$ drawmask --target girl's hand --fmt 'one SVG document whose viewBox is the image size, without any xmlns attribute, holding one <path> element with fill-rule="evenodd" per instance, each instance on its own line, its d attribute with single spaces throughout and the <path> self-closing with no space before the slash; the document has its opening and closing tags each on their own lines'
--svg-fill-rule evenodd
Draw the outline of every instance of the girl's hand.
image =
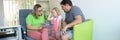
<svg viewBox="0 0 120 40">
<path fill-rule="evenodd" d="M 51 20 L 48 16 L 47 20 Z"/>
</svg>

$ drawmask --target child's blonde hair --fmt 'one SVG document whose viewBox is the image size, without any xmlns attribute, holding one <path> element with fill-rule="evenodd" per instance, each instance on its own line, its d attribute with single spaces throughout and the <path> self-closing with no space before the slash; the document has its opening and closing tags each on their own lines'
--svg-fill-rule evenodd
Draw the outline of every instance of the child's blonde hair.
<svg viewBox="0 0 120 40">
<path fill-rule="evenodd" d="M 59 9 L 56 7 L 55 7 L 51 10 L 55 10 L 58 16 L 61 15 Z"/>
</svg>

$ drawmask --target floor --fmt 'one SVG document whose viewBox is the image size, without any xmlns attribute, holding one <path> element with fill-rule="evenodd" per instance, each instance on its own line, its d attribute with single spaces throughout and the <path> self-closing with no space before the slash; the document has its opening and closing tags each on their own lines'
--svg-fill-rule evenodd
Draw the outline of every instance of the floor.
<svg viewBox="0 0 120 40">
<path fill-rule="evenodd" d="M 15 37 L 8 37 L 4 38 L 0 38 L 0 40 L 17 40 L 17 38 Z"/>
</svg>

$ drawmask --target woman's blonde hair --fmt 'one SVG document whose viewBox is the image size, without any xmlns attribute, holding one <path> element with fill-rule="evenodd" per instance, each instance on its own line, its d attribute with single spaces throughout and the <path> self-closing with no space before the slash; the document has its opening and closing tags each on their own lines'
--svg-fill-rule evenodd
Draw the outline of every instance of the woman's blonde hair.
<svg viewBox="0 0 120 40">
<path fill-rule="evenodd" d="M 59 9 L 56 7 L 55 7 L 51 10 L 55 10 L 58 16 L 61 15 Z"/>
</svg>

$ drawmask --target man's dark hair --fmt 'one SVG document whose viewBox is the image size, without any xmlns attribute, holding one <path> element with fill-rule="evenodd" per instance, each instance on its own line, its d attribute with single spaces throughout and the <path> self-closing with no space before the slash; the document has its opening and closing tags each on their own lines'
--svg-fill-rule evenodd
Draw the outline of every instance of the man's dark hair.
<svg viewBox="0 0 120 40">
<path fill-rule="evenodd" d="M 68 5 L 72 6 L 72 4 L 71 0 L 62 0 L 60 4 L 61 5 L 63 5 L 70 4 Z"/>
</svg>

